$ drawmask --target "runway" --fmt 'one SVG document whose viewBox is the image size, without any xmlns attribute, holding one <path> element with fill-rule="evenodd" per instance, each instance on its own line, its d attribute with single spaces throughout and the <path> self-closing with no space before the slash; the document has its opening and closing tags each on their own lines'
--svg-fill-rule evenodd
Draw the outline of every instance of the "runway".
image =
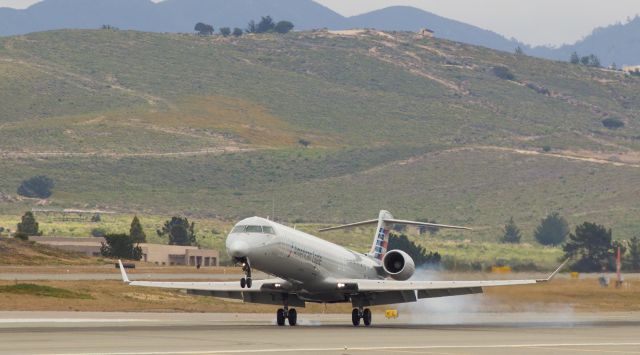
<svg viewBox="0 0 640 355">
<path fill-rule="evenodd" d="M 409 322 L 405 319 L 387 320 L 382 314 L 374 313 L 374 327 L 351 327 L 349 315 L 308 315 L 302 310 L 299 317 L 300 327 L 276 327 L 273 314 L 114 313 L 44 312 L 0 312 L 0 353 L 7 354 L 110 354 L 126 355 L 299 353 L 338 354 L 391 353 L 406 354 L 559 354 L 593 353 L 640 354 L 640 339 L 637 334 L 640 324 L 640 313 L 575 314 L 568 320 L 566 315 L 531 313 L 476 313 L 466 315 L 463 321 L 447 324 L 447 314 L 439 314 L 429 318 L 429 324 L 419 324 L 415 318 Z"/>
</svg>

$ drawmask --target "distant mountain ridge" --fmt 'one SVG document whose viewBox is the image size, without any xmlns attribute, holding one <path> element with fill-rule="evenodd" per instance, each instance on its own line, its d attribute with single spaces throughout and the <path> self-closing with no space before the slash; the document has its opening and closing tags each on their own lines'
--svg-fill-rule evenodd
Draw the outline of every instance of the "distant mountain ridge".
<svg viewBox="0 0 640 355">
<path fill-rule="evenodd" d="M 640 15 L 624 24 L 616 24 L 606 27 L 596 28 L 590 35 L 579 41 L 570 45 L 566 45 L 556 48 L 542 47 L 528 48 L 527 53 L 532 55 L 550 59 L 567 60 L 573 52 L 583 55 L 593 54 L 597 55 L 603 64 L 608 66 L 615 62 L 618 67 L 625 65 L 635 65 L 640 64 Z"/>
<path fill-rule="evenodd" d="M 300 31 L 321 28 L 339 29 L 360 28 L 375 28 L 385 30 L 405 30 L 414 31 L 427 27 L 435 31 L 438 37 L 501 50 L 511 51 L 518 45 L 517 41 L 507 39 L 496 33 L 463 23 L 445 18 L 413 7 L 399 6 L 391 7 L 352 17 L 345 17 L 311 0 L 214 0 L 167 0 L 156 4 L 149 0 L 45 0 L 23 10 L 0 8 L 0 36 L 17 35 L 40 31 L 69 28 L 77 29 L 94 28 L 107 24 L 125 29 L 155 32 L 192 32 L 194 24 L 200 21 L 212 24 L 216 29 L 220 27 L 236 27 L 245 28 L 249 20 L 258 18 L 265 15 L 270 15 L 276 19 L 291 20 Z"/>
<path fill-rule="evenodd" d="M 0 8 L 0 36 L 18 35 L 33 32 L 69 28 L 78 29 L 97 28 L 104 24 L 126 29 L 155 32 L 192 32 L 194 24 L 199 21 L 210 23 L 217 29 L 221 27 L 236 27 L 245 28 L 249 20 L 269 14 L 276 19 L 291 20 L 299 30 L 323 28 L 335 29 L 368 28 L 415 31 L 425 27 L 434 30 L 436 37 L 511 52 L 519 45 L 529 55 L 564 61 L 575 51 L 582 55 L 596 54 L 604 65 L 640 64 L 640 17 L 626 23 L 597 29 L 589 36 L 575 44 L 562 46 L 558 48 L 529 46 L 491 31 L 436 15 L 426 11 L 406 6 L 394 6 L 351 17 L 345 17 L 326 7 L 310 0 L 167 0 L 157 3 L 146 0 L 45 0 L 23 10 Z"/>
</svg>

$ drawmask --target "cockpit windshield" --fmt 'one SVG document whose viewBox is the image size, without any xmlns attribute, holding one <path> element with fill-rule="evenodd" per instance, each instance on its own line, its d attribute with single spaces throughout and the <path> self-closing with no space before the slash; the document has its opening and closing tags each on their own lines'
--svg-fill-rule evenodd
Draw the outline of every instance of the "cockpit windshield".
<svg viewBox="0 0 640 355">
<path fill-rule="evenodd" d="M 238 225 L 233 228 L 233 229 L 231 233 L 256 233 L 275 234 L 274 230 L 273 228 L 269 226 L 247 225 Z"/>
</svg>

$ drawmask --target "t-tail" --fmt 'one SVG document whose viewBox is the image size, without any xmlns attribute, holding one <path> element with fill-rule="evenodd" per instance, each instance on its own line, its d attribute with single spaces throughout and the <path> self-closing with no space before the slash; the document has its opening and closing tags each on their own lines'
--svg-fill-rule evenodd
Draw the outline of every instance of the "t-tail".
<svg viewBox="0 0 640 355">
<path fill-rule="evenodd" d="M 405 225 L 409 225 L 421 227 L 433 227 L 446 229 L 471 230 L 471 228 L 465 227 L 439 224 L 405 220 L 395 219 L 391 213 L 385 210 L 381 210 L 379 213 L 378 219 L 367 220 L 343 225 L 321 229 L 319 230 L 320 232 L 361 226 L 365 226 L 377 224 L 377 226 L 370 252 L 368 255 L 381 261 L 387 251 L 390 230 L 394 224 Z"/>
</svg>

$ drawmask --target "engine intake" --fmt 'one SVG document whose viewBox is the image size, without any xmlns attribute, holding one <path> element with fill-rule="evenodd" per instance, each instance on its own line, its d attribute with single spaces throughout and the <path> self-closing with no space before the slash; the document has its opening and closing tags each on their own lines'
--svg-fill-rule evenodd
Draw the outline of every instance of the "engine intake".
<svg viewBox="0 0 640 355">
<path fill-rule="evenodd" d="M 383 268 L 386 273 L 391 277 L 396 280 L 403 281 L 408 279 L 414 274 L 415 270 L 415 264 L 412 258 L 406 253 L 400 250 L 392 250 L 387 252 L 383 258 L 382 263 Z"/>
</svg>

